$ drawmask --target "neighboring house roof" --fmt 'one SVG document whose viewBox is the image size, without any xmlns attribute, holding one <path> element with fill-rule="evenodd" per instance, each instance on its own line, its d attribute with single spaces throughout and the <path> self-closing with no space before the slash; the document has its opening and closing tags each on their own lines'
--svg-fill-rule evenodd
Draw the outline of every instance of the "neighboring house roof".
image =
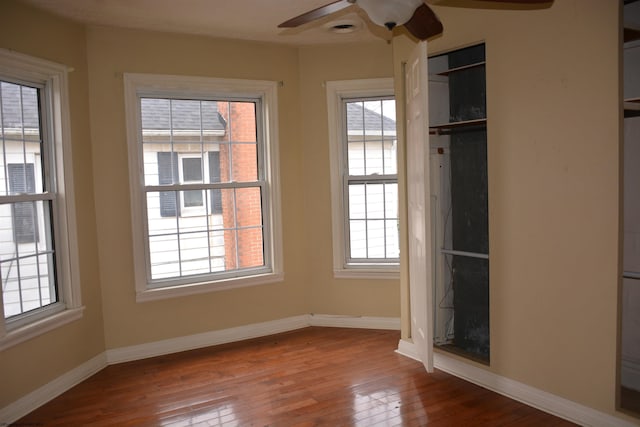
<svg viewBox="0 0 640 427">
<path fill-rule="evenodd" d="M 364 107 L 361 103 L 350 102 L 346 104 L 347 106 L 347 128 L 350 133 L 362 133 L 362 123 L 364 122 L 365 130 L 371 132 L 380 132 L 383 130 L 386 135 L 395 135 L 396 131 L 396 122 L 392 119 Z"/>
<path fill-rule="evenodd" d="M 226 128 L 226 122 L 218 111 L 218 106 L 217 101 L 175 100 L 148 98 L 141 98 L 142 126 L 143 130 L 165 130 L 172 129 L 176 130 L 213 131 L 217 131 L 224 132 Z"/>
<path fill-rule="evenodd" d="M 39 128 L 37 89 L 22 86 L 22 94 L 20 90 L 21 86 L 2 81 L 0 94 L 2 101 L 0 112 L 2 122 L 2 126 L 6 131 L 9 129 L 15 129 L 35 130 Z"/>
<path fill-rule="evenodd" d="M 195 130 L 212 131 L 225 132 L 227 123 L 218 110 L 217 101 L 179 100 L 148 98 L 142 98 L 142 127 L 146 130 Z M 23 87 L 22 98 L 22 111 L 17 100 L 20 96 L 20 86 L 2 82 L 2 105 L 1 114 L 4 128 L 20 128 L 33 129 L 38 129 L 37 89 Z M 363 114 L 365 130 L 378 133 L 384 129 L 385 134 L 394 135 L 396 131 L 396 124 L 394 120 L 364 107 L 361 103 L 349 102 L 347 106 L 347 122 L 350 133 L 362 133 Z"/>
</svg>

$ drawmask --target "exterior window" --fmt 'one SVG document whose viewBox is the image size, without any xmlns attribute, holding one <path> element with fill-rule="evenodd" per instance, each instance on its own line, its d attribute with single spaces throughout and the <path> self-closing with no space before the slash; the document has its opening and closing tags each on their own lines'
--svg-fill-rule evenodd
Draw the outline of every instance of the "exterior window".
<svg viewBox="0 0 640 427">
<path fill-rule="evenodd" d="M 61 66 L 0 49 L 0 281 L 2 288 L 0 298 L 3 314 L 0 324 L 0 350 L 76 318 L 81 314 L 77 277 L 77 259 L 75 255 L 75 230 L 66 220 L 74 218 L 71 170 L 65 171 L 64 163 L 70 155 L 66 122 L 66 69 Z"/>
<path fill-rule="evenodd" d="M 181 82 L 172 76 L 126 75 L 129 134 L 131 179 L 141 180 L 136 171 L 143 168 L 142 182 L 132 185 L 132 203 L 140 205 L 133 212 L 134 230 L 144 230 L 144 235 L 135 235 L 138 300 L 143 300 L 279 280 L 279 244 L 274 244 L 274 233 L 279 233 L 277 178 L 273 154 L 275 142 L 269 131 L 276 125 L 267 119 L 267 112 L 274 108 L 272 85 L 265 86 L 262 92 L 251 89 L 242 90 L 242 84 L 237 81 L 229 81 L 232 86 L 239 86 L 239 92 L 229 95 L 224 81 L 213 79 L 200 79 Z M 166 90 L 144 86 L 155 78 L 164 83 Z M 176 84 L 183 89 L 175 90 Z"/>
<path fill-rule="evenodd" d="M 358 81 L 328 82 L 328 102 L 330 117 L 332 168 L 333 225 L 334 247 L 334 271 L 337 276 L 385 278 L 397 275 L 399 260 L 398 199 L 397 168 L 397 142 L 395 120 L 395 105 L 392 82 L 388 79 Z"/>
</svg>

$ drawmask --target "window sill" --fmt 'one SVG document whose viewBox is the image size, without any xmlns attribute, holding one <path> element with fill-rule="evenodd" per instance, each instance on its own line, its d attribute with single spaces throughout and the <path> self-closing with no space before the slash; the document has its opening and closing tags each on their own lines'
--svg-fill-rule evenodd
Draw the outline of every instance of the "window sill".
<svg viewBox="0 0 640 427">
<path fill-rule="evenodd" d="M 399 280 L 400 276 L 399 268 L 386 268 L 364 267 L 355 267 L 351 268 L 334 269 L 334 278 L 341 279 L 363 279 L 386 280 Z"/>
<path fill-rule="evenodd" d="M 0 351 L 4 350 L 23 342 L 45 333 L 81 318 L 84 311 L 84 307 L 79 307 L 65 310 L 46 318 L 23 326 L 7 332 L 6 335 L 0 338 Z"/>
<path fill-rule="evenodd" d="M 246 287 L 262 285 L 280 282 L 284 280 L 284 273 L 268 273 L 248 277 L 228 279 L 211 282 L 197 283 L 148 289 L 137 292 L 136 299 L 138 303 L 172 298 L 206 293 L 234 289 Z"/>
</svg>

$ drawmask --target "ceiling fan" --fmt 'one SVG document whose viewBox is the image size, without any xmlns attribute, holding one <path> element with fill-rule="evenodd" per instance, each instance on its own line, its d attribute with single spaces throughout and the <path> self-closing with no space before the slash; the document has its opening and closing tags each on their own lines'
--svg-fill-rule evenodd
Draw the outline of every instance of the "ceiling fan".
<svg viewBox="0 0 640 427">
<path fill-rule="evenodd" d="M 443 32 L 442 24 L 432 9 L 428 6 L 427 1 L 419 0 L 337 0 L 286 21 L 277 27 L 282 28 L 293 28 L 324 17 L 339 11 L 355 4 L 365 11 L 373 23 L 391 30 L 397 26 L 403 25 L 412 35 L 421 40 L 426 40 Z M 550 4 L 554 0 L 482 0 L 488 3 L 536 4 Z"/>
</svg>

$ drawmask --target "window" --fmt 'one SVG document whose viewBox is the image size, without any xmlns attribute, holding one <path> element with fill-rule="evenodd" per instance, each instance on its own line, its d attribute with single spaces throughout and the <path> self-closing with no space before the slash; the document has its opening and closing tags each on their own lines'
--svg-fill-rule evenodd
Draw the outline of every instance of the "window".
<svg viewBox="0 0 640 427">
<path fill-rule="evenodd" d="M 275 83 L 248 81 L 133 74 L 125 75 L 133 229 L 138 301 L 272 282 L 282 278 L 275 104 Z"/>
<path fill-rule="evenodd" d="M 78 318 L 81 314 L 78 270 L 71 167 L 65 167 L 71 160 L 67 109 L 66 67 L 0 49 L 0 282 L 2 286 L 0 301 L 3 313 L 0 323 L 0 350 Z"/>
<path fill-rule="evenodd" d="M 397 141 L 395 121 L 395 104 L 392 79 L 374 79 L 372 80 L 338 81 L 327 83 L 327 95 L 329 115 L 332 187 L 332 209 L 334 274 L 338 277 L 357 277 L 384 278 L 397 277 L 399 269 L 398 192 L 397 175 Z"/>
</svg>

